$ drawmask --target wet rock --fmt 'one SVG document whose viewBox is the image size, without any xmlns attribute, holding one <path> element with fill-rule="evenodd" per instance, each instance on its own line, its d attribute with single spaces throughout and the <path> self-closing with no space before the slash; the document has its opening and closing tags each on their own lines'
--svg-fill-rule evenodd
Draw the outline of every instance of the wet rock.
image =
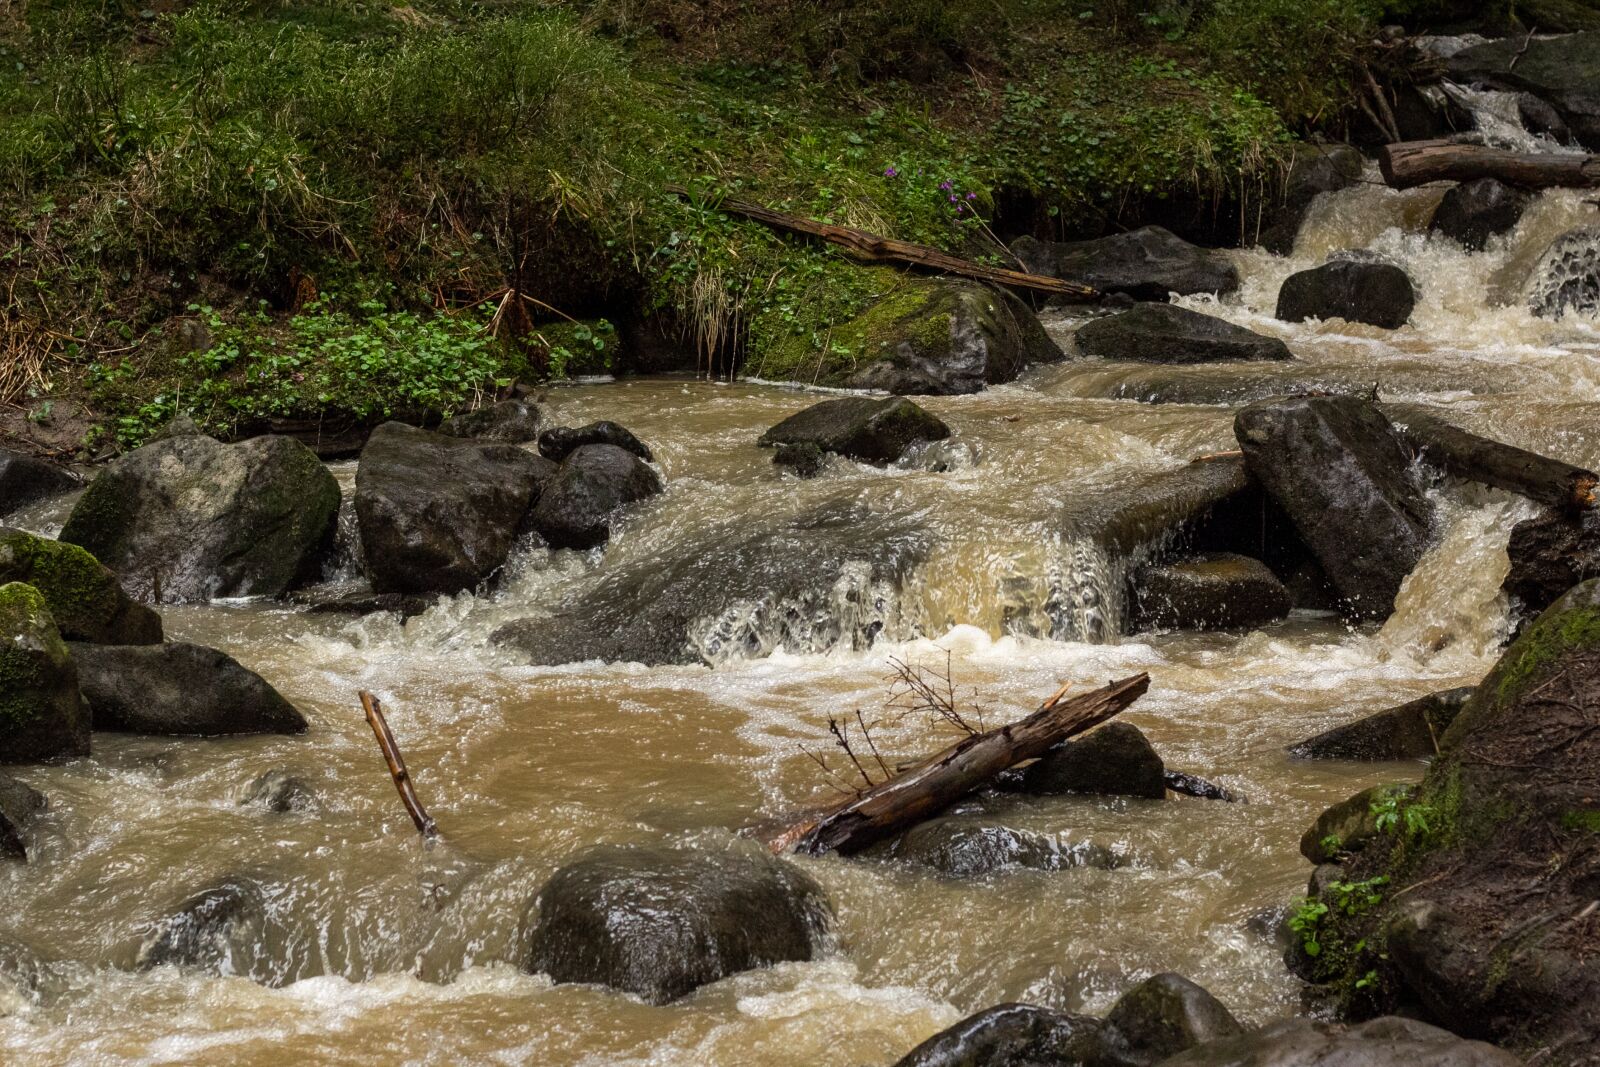
<svg viewBox="0 0 1600 1067">
<path fill-rule="evenodd" d="M 7 992 L 17 998 L 17 1002 L 28 1004 L 37 1003 L 45 996 L 64 990 L 64 985 L 52 972 L 52 968 L 34 951 L 21 943 L 0 938 L 0 1015 L 9 1014 L 12 1006 L 7 1003 Z"/>
<path fill-rule="evenodd" d="M 26 860 L 33 825 L 38 816 L 48 808 L 48 801 L 42 794 L 4 773 L 0 773 L 0 859 Z"/>
<path fill-rule="evenodd" d="M 6 515 L 29 504 L 72 490 L 78 486 L 79 480 L 66 470 L 36 458 L 0 448 L 0 516 Z"/>
<path fill-rule="evenodd" d="M 1550 37 L 1542 37 L 1519 34 L 1463 49 L 1446 60 L 1447 76 L 1455 82 L 1530 93 L 1550 104 L 1585 148 L 1600 152 L 1600 30 Z"/>
<path fill-rule="evenodd" d="M 807 479 L 819 476 L 826 469 L 826 453 L 814 442 L 806 441 L 779 445 L 775 449 L 772 461 L 775 466 L 788 470 L 801 479 Z"/>
<path fill-rule="evenodd" d="M 1016 240 L 1011 249 L 1029 271 L 1084 283 L 1106 293 L 1125 293 L 1139 300 L 1165 302 L 1171 294 L 1230 293 L 1239 288 L 1239 273 L 1225 254 L 1192 245 L 1160 227 L 1154 226 L 1087 241 L 1064 243 L 1041 242 L 1028 236 Z"/>
<path fill-rule="evenodd" d="M 1026 792 L 1042 795 L 1073 793 L 1134 796 L 1159 799 L 1165 796 L 1164 763 L 1141 731 L 1130 723 L 1110 722 L 1079 738 L 1056 745 L 1024 771 L 1022 787 Z"/>
<path fill-rule="evenodd" d="M 610 444 L 588 444 L 570 453 L 545 487 L 529 517 L 529 525 L 551 545 L 558 548 L 589 548 L 606 542 L 620 509 L 663 492 L 661 476 L 631 452 Z"/>
<path fill-rule="evenodd" d="M 480 409 L 463 413 L 446 420 L 439 426 L 438 433 L 448 436 L 516 444 L 534 441 L 538 438 L 544 413 L 538 404 L 522 399 L 506 399 Z"/>
<path fill-rule="evenodd" d="M 287 437 L 265 436 L 227 445 L 202 435 L 186 435 L 153 442 L 113 461 L 96 478 L 76 504 L 59 539 L 83 547 L 120 576 L 125 590 L 138 601 L 191 601 L 233 596 L 278 596 L 309 576 L 331 543 L 340 497 L 337 482 L 311 450 Z"/>
<path fill-rule="evenodd" d="M 1600 311 L 1600 226 L 1585 226 L 1569 231 L 1553 241 L 1533 269 L 1528 286 L 1529 306 L 1535 314 L 1549 318 L 1560 318 L 1569 312 L 1582 315 L 1593 315 Z"/>
<path fill-rule="evenodd" d="M 397 593 L 349 592 L 335 596 L 314 599 L 309 602 L 306 609 L 309 614 L 326 614 L 363 616 L 371 614 L 395 614 L 404 619 L 423 614 L 437 602 L 437 596 Z"/>
<path fill-rule="evenodd" d="M 1291 596 L 1281 581 L 1261 561 L 1231 553 L 1210 553 L 1172 562 L 1145 566 L 1135 572 L 1131 599 L 1133 629 L 1249 630 L 1285 617 L 1291 608 Z"/>
<path fill-rule="evenodd" d="M 1304 1018 L 1287 1019 L 1252 1032 L 1200 1045 L 1161 1062 L 1160 1067 L 1381 1067 L 1515 1067 L 1523 1062 L 1512 1054 L 1480 1042 L 1464 1040 L 1451 1033 L 1415 1020 L 1386 1016 L 1351 1027 Z"/>
<path fill-rule="evenodd" d="M 539 448 L 542 455 L 555 462 L 562 462 L 575 450 L 586 445 L 603 444 L 620 448 L 646 461 L 653 461 L 654 457 L 650 449 L 630 431 L 615 422 L 601 420 L 576 428 L 552 428 L 539 434 Z"/>
<path fill-rule="evenodd" d="M 1105 1019 L 1106 1052 L 1100 1062 L 1125 1067 L 1145 1067 L 1206 1042 L 1234 1037 L 1245 1030 L 1222 1003 L 1203 988 L 1177 974 L 1163 973 L 1149 978 L 1119 998 Z"/>
<path fill-rule="evenodd" d="M 911 401 L 900 398 L 877 398 L 852 396 L 823 401 L 789 417 L 767 431 L 758 442 L 765 447 L 810 443 L 823 451 L 837 453 L 859 461 L 881 465 L 897 461 L 915 443 L 942 440 L 950 435 L 950 430 L 942 421 Z"/>
<path fill-rule="evenodd" d="M 1296 759 L 1333 759 L 1371 761 L 1422 759 L 1433 757 L 1437 752 L 1437 743 L 1473 691 L 1473 687 L 1462 687 L 1431 694 L 1329 730 L 1288 747 L 1289 754 Z"/>
<path fill-rule="evenodd" d="M 1445 193 L 1430 222 L 1429 230 L 1451 239 L 1471 251 L 1479 251 L 1485 248 L 1490 238 L 1513 229 L 1532 200 L 1532 195 L 1491 178 L 1483 178 L 1457 185 Z"/>
<path fill-rule="evenodd" d="M 378 593 L 426 594 L 453 593 L 476 587 L 504 564 L 532 504 L 554 476 L 554 464 L 515 446 L 445 436 L 391 421 L 375 429 L 361 455 L 356 478 L 355 505 L 363 553 L 370 583 Z"/>
<path fill-rule="evenodd" d="M 1533 94 L 1524 92 L 1517 94 L 1518 117 L 1523 127 L 1531 133 L 1547 138 L 1559 144 L 1571 146 L 1576 142 L 1565 121 L 1552 105 Z"/>
<path fill-rule="evenodd" d="M 1415 303 L 1415 294 L 1410 280 L 1402 269 L 1391 264 L 1338 259 L 1315 268 L 1290 275 L 1281 285 L 1275 314 L 1278 319 L 1291 322 L 1337 318 L 1387 329 L 1397 329 L 1408 321 Z"/>
<path fill-rule="evenodd" d="M 258 806 L 272 813 L 302 813 L 316 811 L 319 805 L 314 791 L 305 781 L 285 770 L 278 769 L 266 772 L 252 781 L 246 786 L 239 804 Z"/>
<path fill-rule="evenodd" d="M 1373 404 L 1351 397 L 1301 397 L 1246 406 L 1236 417 L 1235 432 L 1250 472 L 1287 514 L 1339 593 L 1341 611 L 1351 619 L 1380 619 L 1393 612 L 1395 594 L 1426 550 L 1431 534 L 1431 507 L 1409 473 L 1410 460 L 1388 420 Z"/>
<path fill-rule="evenodd" d="M 135 960 L 138 969 L 147 970 L 166 965 L 199 969 L 213 974 L 255 976 L 262 962 L 261 943 L 269 923 L 265 894 L 257 883 L 243 878 L 228 878 L 186 900 L 176 911 L 153 922 L 145 934 Z"/>
<path fill-rule="evenodd" d="M 76 670 L 42 595 L 30 585 L 14 582 L 0 587 L 0 763 L 29 763 L 88 754 L 90 749 L 90 716 L 81 699 Z"/>
<path fill-rule="evenodd" d="M 1349 144 L 1307 144 L 1294 145 L 1281 185 L 1274 184 L 1265 195 L 1245 207 L 1246 226 L 1256 228 L 1256 243 L 1274 254 L 1286 254 L 1291 251 L 1306 213 L 1317 196 L 1326 192 L 1334 192 L 1352 185 L 1360 178 L 1364 163 L 1359 151 Z"/>
<path fill-rule="evenodd" d="M 72 651 L 85 704 L 90 708 L 95 730 L 168 735 L 213 735 L 302 732 L 308 727 L 303 716 L 266 681 L 219 650 L 186 643 L 169 643 L 155 646 L 112 646 L 73 644 Z"/>
<path fill-rule="evenodd" d="M 1079 329 L 1075 335 L 1078 347 L 1084 354 L 1112 360 L 1169 363 L 1203 363 L 1291 359 L 1292 355 L 1284 343 L 1213 316 L 1205 315 L 1172 304 L 1142 303 L 1118 315 L 1091 320 Z"/>
<path fill-rule="evenodd" d="M 42 538 L 17 530 L 0 528 L 0 583 L 21 582 L 31 585 L 42 594 L 61 634 L 67 639 L 109 644 L 159 644 L 163 636 L 161 617 L 153 610 L 128 598 L 115 574 L 79 546 Z"/>
<path fill-rule="evenodd" d="M 1245 798 L 1222 785 L 1186 772 L 1167 770 L 1164 774 L 1164 781 L 1167 789 L 1175 793 L 1207 800 L 1217 800 L 1229 803 L 1245 802 Z"/>
<path fill-rule="evenodd" d="M 556 983 L 600 983 L 659 1004 L 678 999 L 701 986 L 739 972 L 783 962 L 811 959 L 832 915 L 822 889 L 797 867 L 754 850 L 719 852 L 614 847 L 598 849 L 558 870 L 538 893 L 538 917 L 526 966 L 530 972 L 548 974 Z"/>
<path fill-rule="evenodd" d="M 895 1063 L 894 1067 L 1043 1067 L 1090 1062 L 1102 1052 L 1102 1022 L 1094 1018 L 1067 1014 L 1031 1005 L 1008 1003 L 983 1010 L 928 1038 Z"/>
<path fill-rule="evenodd" d="M 1300 852 L 1311 862 L 1319 864 L 1331 863 L 1346 855 L 1357 852 L 1381 835 L 1377 814 L 1371 809 L 1391 797 L 1404 797 L 1411 787 L 1393 784 L 1373 786 L 1327 808 L 1303 834 L 1300 843 Z"/>
<path fill-rule="evenodd" d="M 1044 835 L 985 822 L 964 816 L 947 816 L 918 823 L 880 851 L 885 858 L 929 868 L 947 876 L 959 878 L 980 877 L 1009 867 L 1051 871 L 1079 867 L 1111 869 L 1121 865 L 1121 860 L 1110 848 L 1090 842 L 1062 842 Z"/>
<path fill-rule="evenodd" d="M 1539 516 L 1517 523 L 1512 529 L 1507 550 L 1511 566 L 1502 587 L 1521 612 L 1531 616 L 1543 611 L 1579 582 L 1600 575 L 1600 516 L 1592 511 L 1573 517 L 1554 510 L 1547 510 Z"/>
</svg>

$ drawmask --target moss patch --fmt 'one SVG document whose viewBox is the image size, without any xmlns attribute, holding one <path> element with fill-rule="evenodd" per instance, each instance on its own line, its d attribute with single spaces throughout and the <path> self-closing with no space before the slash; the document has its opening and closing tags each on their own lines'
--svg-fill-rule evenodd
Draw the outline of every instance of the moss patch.
<svg viewBox="0 0 1600 1067">
<path fill-rule="evenodd" d="M 66 633 L 85 632 L 115 615 L 122 605 L 123 597 L 114 575 L 87 551 L 76 545 L 41 538 L 21 531 L 0 530 L 0 580 L 26 583 L 41 594 L 52 616 Z"/>
</svg>

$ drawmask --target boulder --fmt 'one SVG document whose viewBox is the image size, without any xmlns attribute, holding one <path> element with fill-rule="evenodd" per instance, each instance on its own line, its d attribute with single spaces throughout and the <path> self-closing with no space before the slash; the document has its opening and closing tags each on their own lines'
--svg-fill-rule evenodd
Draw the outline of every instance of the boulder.
<svg viewBox="0 0 1600 1067">
<path fill-rule="evenodd" d="M 460 414 L 446 420 L 438 428 L 439 433 L 448 436 L 515 444 L 530 442 L 539 438 L 543 412 L 539 405 L 522 399 L 507 399 L 482 408 Z"/>
<path fill-rule="evenodd" d="M 321 614 L 361 616 L 384 613 L 397 615 L 403 619 L 415 617 L 428 611 L 437 601 L 437 596 L 397 593 L 382 593 L 353 591 L 332 596 L 320 597 L 308 601 L 306 609 L 309 614 Z"/>
<path fill-rule="evenodd" d="M 22 582 L 32 586 L 41 593 L 63 638 L 107 644 L 154 644 L 163 640 L 162 619 L 153 609 L 132 600 L 123 590 L 116 575 L 79 546 L 43 538 L 18 530 L 0 528 L 0 583 Z"/>
<path fill-rule="evenodd" d="M 95 730 L 164 735 L 221 735 L 267 733 L 295 734 L 307 729 L 305 718 L 266 681 L 219 650 L 186 643 L 170 643 L 151 646 L 112 646 L 73 644 L 72 652 L 84 701 L 91 713 Z"/>
<path fill-rule="evenodd" d="M 1481 1042 L 1471 1041 L 1413 1019 L 1385 1016 L 1351 1027 L 1305 1018 L 1285 1019 L 1255 1031 L 1203 1044 L 1160 1062 L 1160 1067 L 1517 1067 L 1523 1062 L 1519 1057 Z"/>
<path fill-rule="evenodd" d="M 1327 808 L 1303 834 L 1300 843 L 1300 852 L 1310 861 L 1317 864 L 1328 864 L 1361 850 L 1381 836 L 1377 813 L 1373 809 L 1388 799 L 1402 797 L 1410 791 L 1408 786 L 1390 784 L 1371 787 Z"/>
<path fill-rule="evenodd" d="M 1176 561 L 1139 567 L 1132 578 L 1131 617 L 1132 629 L 1249 630 L 1286 617 L 1293 604 L 1288 589 L 1263 562 L 1233 553 L 1207 553 Z"/>
<path fill-rule="evenodd" d="M 1410 460 L 1388 419 L 1372 404 L 1356 398 L 1323 396 L 1262 402 L 1240 410 L 1234 428 L 1249 471 L 1286 513 L 1340 595 L 1340 609 L 1351 619 L 1382 619 L 1392 612 L 1399 587 L 1421 558 L 1431 538 L 1431 507 L 1409 471 Z"/>
<path fill-rule="evenodd" d="M 1242 1026 L 1222 1003 L 1201 987 L 1177 974 L 1163 973 L 1151 977 L 1121 996 L 1105 1018 L 1105 1037 L 1107 1052 L 1102 1062 L 1116 1063 L 1119 1067 L 1145 1067 L 1206 1042 L 1230 1038 L 1245 1032 Z"/>
<path fill-rule="evenodd" d="M 1415 294 L 1409 278 L 1400 267 L 1387 263 L 1337 259 L 1315 268 L 1292 274 L 1283 282 L 1278 295 L 1276 317 L 1282 321 L 1301 322 L 1310 319 L 1340 319 L 1390 329 L 1398 328 L 1408 321 L 1415 303 Z"/>
<path fill-rule="evenodd" d="M 1151 226 L 1088 241 L 1050 243 L 1023 236 L 1013 243 L 1011 250 L 1028 271 L 1086 284 L 1106 294 L 1124 293 L 1138 300 L 1165 302 L 1169 296 L 1203 293 L 1228 294 L 1239 287 L 1239 274 L 1226 254 L 1192 245 L 1159 226 Z"/>
<path fill-rule="evenodd" d="M 312 451 L 288 437 L 263 436 L 227 446 L 207 436 L 190 434 L 152 442 L 111 462 L 96 478 L 75 505 L 59 539 L 81 546 L 119 575 L 125 590 L 137 600 L 177 602 L 241 596 L 279 596 L 310 574 L 331 543 L 340 497 L 337 482 Z"/>
<path fill-rule="evenodd" d="M 1574 228 L 1556 238 L 1542 255 L 1532 270 L 1527 287 L 1529 306 L 1535 314 L 1549 318 L 1560 318 L 1568 313 L 1592 316 L 1600 312 L 1600 224 Z"/>
<path fill-rule="evenodd" d="M 1569 589 L 1588 578 L 1600 576 L 1600 516 L 1591 510 L 1574 517 L 1552 509 L 1513 526 L 1507 549 L 1510 567 L 1502 587 L 1521 613 L 1530 617 L 1543 611 Z"/>
<path fill-rule="evenodd" d="M 1451 239 L 1470 251 L 1482 251 L 1490 238 L 1513 230 L 1533 198 L 1532 194 L 1512 187 L 1492 178 L 1483 178 L 1456 185 L 1444 194 L 1430 221 L 1429 230 Z"/>
<path fill-rule="evenodd" d="M 911 401 L 900 398 L 879 398 L 852 396 L 823 401 L 788 417 L 767 431 L 758 442 L 763 447 L 806 444 L 864 462 L 883 465 L 899 460 L 913 444 L 942 440 L 950 435 L 950 428 L 939 419 Z"/>
<path fill-rule="evenodd" d="M 1551 104 L 1580 143 L 1591 151 L 1600 151 L 1600 31 L 1591 31 L 1544 38 L 1521 33 L 1460 50 L 1446 61 L 1447 77 L 1460 84 L 1475 84 L 1497 89 L 1530 93 Z"/>
<path fill-rule="evenodd" d="M 826 453 L 816 444 L 809 441 L 776 445 L 772 461 L 775 466 L 788 470 L 798 478 L 807 479 L 819 476 L 826 468 Z"/>
<path fill-rule="evenodd" d="M 164 965 L 196 969 L 217 975 L 243 975 L 261 980 L 264 963 L 262 944 L 270 924 L 266 896 L 261 887 L 250 879 L 229 877 L 187 899 L 175 911 L 151 922 L 144 933 L 134 964 L 141 971 Z"/>
<path fill-rule="evenodd" d="M 1462 687 L 1432 694 L 1334 728 L 1287 747 L 1288 754 L 1297 759 L 1335 759 L 1365 761 L 1407 760 L 1432 758 L 1437 752 L 1438 741 L 1473 691 L 1472 687 Z"/>
<path fill-rule="evenodd" d="M 754 849 L 722 852 L 612 847 L 596 850 L 558 870 L 537 894 L 538 915 L 525 968 L 560 983 L 599 983 L 658 1004 L 675 1000 L 706 984 L 748 969 L 811 959 L 832 917 L 821 887 L 793 865 Z"/>
<path fill-rule="evenodd" d="M 529 525 L 553 547 L 583 549 L 603 544 L 609 539 L 613 522 L 622 508 L 663 492 L 661 476 L 633 453 L 611 444 L 583 445 L 567 455 L 553 478 L 547 483 L 528 519 Z"/>
<path fill-rule="evenodd" d="M 0 773 L 0 859 L 26 860 L 33 825 L 38 816 L 48 808 L 48 801 L 42 794 L 4 773 Z"/>
<path fill-rule="evenodd" d="M 1265 194 L 1247 201 L 1245 208 L 1245 223 L 1248 230 L 1254 227 L 1257 244 L 1271 253 L 1282 255 L 1291 252 L 1300 227 L 1312 203 L 1318 195 L 1349 187 L 1361 178 L 1364 162 L 1358 150 L 1347 144 L 1304 143 L 1293 146 L 1283 172 L 1282 184 L 1274 183 Z"/>
<path fill-rule="evenodd" d="M 279 769 L 266 772 L 250 782 L 244 790 L 238 804 L 256 806 L 273 813 L 302 813 L 315 811 L 319 805 L 314 791 L 303 779 L 284 770 Z"/>
<path fill-rule="evenodd" d="M 1063 842 L 1048 836 L 994 824 L 964 816 L 945 816 L 918 823 L 880 850 L 882 857 L 927 868 L 951 877 L 966 878 L 987 875 L 1008 867 L 1050 871 L 1079 867 L 1111 869 L 1121 865 L 1121 858 L 1107 847 L 1089 842 Z"/>
<path fill-rule="evenodd" d="M 478 586 L 504 564 L 531 506 L 554 476 L 554 464 L 513 445 L 444 436 L 392 421 L 375 429 L 361 455 L 356 477 L 355 508 L 368 576 L 376 593 L 451 594 Z"/>
<path fill-rule="evenodd" d="M 81 699 L 74 663 L 59 633 L 43 596 L 31 586 L 14 582 L 0 587 L 0 764 L 30 763 L 65 757 L 87 756 L 90 749 L 90 716 Z"/>
<path fill-rule="evenodd" d="M 1096 1062 L 1103 1050 L 1102 1023 L 1096 1018 L 1072 1015 L 1033 1005 L 1006 1003 L 978 1012 L 931 1036 L 897 1061 L 893 1067 L 1045 1067 Z"/>
<path fill-rule="evenodd" d="M 78 479 L 66 470 L 36 458 L 0 448 L 0 517 L 33 503 L 72 490 L 79 485 Z"/>
<path fill-rule="evenodd" d="M 1130 796 L 1160 799 L 1165 797 L 1164 763 L 1140 730 L 1130 723 L 1110 722 L 1076 739 L 1059 743 L 1027 768 L 1022 779 L 1022 790 L 1035 794 L 1083 793 Z"/>
<path fill-rule="evenodd" d="M 1165 303 L 1141 303 L 1122 313 L 1089 321 L 1074 334 L 1081 353 L 1111 360 L 1163 363 L 1205 363 L 1292 359 L 1285 343 L 1217 318 Z"/>
<path fill-rule="evenodd" d="M 603 444 L 623 449 L 648 462 L 654 459 L 651 450 L 630 431 L 615 422 L 601 420 L 576 428 L 559 427 L 546 430 L 539 435 L 539 450 L 543 456 L 555 462 L 562 462 L 575 450 L 586 445 Z"/>
</svg>

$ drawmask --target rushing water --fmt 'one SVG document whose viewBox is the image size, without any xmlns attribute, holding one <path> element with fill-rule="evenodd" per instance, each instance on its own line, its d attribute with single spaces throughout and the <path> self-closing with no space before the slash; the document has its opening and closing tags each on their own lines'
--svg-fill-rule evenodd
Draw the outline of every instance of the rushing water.
<svg viewBox="0 0 1600 1067">
<path fill-rule="evenodd" d="M 1075 532 L 1133 482 L 1228 447 L 1237 404 L 1290 389 L 1376 387 L 1383 399 L 1444 406 L 1464 426 L 1577 462 L 1600 465 L 1590 418 L 1600 391 L 1600 325 L 1532 318 L 1521 297 L 1528 271 L 1555 234 L 1594 217 L 1577 194 L 1544 193 L 1515 232 L 1474 256 L 1423 235 L 1438 189 L 1396 193 L 1368 183 L 1319 201 L 1292 257 L 1236 252 L 1246 284 L 1235 298 L 1187 303 L 1287 340 L 1298 359 L 1284 366 L 1169 368 L 1072 360 L 976 396 L 927 400 L 956 430 L 955 446 L 888 472 L 842 463 L 813 483 L 779 479 L 754 439 L 816 396 L 769 385 L 640 380 L 557 389 L 549 401 L 559 423 L 615 418 L 653 444 L 670 490 L 625 523 L 602 555 L 524 550 L 498 593 L 449 599 L 409 623 L 312 616 L 269 603 L 166 608 L 171 636 L 220 646 L 263 674 L 308 714 L 306 737 L 179 740 L 96 734 L 94 759 L 20 773 L 54 802 L 33 863 L 0 865 L 0 934 L 53 960 L 39 996 L 0 992 L 0 1059 L 7 1063 L 884 1064 L 959 1015 L 1011 998 L 1094 1012 L 1153 971 L 1184 972 L 1253 1022 L 1293 1011 L 1299 993 L 1255 915 L 1296 895 L 1307 876 L 1297 838 L 1320 808 L 1372 783 L 1418 776 L 1419 766 L 1289 763 L 1283 745 L 1362 713 L 1482 676 L 1509 624 L 1499 591 L 1509 526 L 1532 508 L 1504 493 L 1442 486 L 1440 535 L 1382 628 L 1355 629 L 1309 613 L 1243 636 L 1178 634 L 1115 639 L 1123 560 Z M 828 888 L 839 918 L 823 958 L 738 976 L 661 1008 L 591 987 L 558 987 L 518 969 L 533 892 L 555 868 L 595 843 L 663 841 L 718 847 L 738 825 L 814 800 L 824 787 L 801 746 L 827 749 L 827 716 L 883 704 L 890 655 L 940 663 L 949 652 L 957 681 L 996 720 L 1019 715 L 1066 679 L 1086 685 L 1145 669 L 1152 690 L 1127 713 L 1173 766 L 1224 782 L 1250 803 L 1079 797 L 1007 802 L 1006 824 L 1111 846 L 1129 860 L 1117 870 L 1010 871 L 967 882 L 869 860 L 797 860 Z M 486 641 L 500 623 L 539 614 L 619 571 L 820 507 L 850 505 L 917 530 L 917 562 L 894 580 L 849 571 L 829 593 L 787 614 L 755 598 L 695 627 L 702 665 L 658 668 L 596 662 L 528 668 Z M 273 919 L 249 974 L 220 977 L 130 968 L 149 921 L 229 874 L 265 885 Z M 1421 291 L 1412 324 L 1393 333 L 1340 323 L 1288 325 L 1270 317 L 1278 285 L 1287 274 L 1356 247 L 1402 262 Z M 425 851 L 407 823 L 355 699 L 360 687 L 380 693 L 444 839 Z M 288 768 L 316 788 L 319 811 L 275 816 L 238 802 L 245 783 L 269 768 Z M 908 725 L 884 733 L 883 748 L 911 755 L 947 741 Z M 1068 345 L 1077 320 L 1057 316 L 1049 328 Z M 39 529 L 59 520 L 59 507 L 30 517 Z"/>
</svg>

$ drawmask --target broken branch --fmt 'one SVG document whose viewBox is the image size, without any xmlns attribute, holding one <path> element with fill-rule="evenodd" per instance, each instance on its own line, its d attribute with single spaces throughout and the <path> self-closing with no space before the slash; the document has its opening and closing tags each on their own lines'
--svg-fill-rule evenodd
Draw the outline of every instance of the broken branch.
<svg viewBox="0 0 1600 1067">
<path fill-rule="evenodd" d="M 428 841 L 437 837 L 436 824 L 424 809 L 416 795 L 410 776 L 395 738 L 382 712 L 379 700 L 370 692 L 363 690 L 358 694 L 367 719 L 377 739 L 402 802 L 420 834 Z"/>
</svg>

